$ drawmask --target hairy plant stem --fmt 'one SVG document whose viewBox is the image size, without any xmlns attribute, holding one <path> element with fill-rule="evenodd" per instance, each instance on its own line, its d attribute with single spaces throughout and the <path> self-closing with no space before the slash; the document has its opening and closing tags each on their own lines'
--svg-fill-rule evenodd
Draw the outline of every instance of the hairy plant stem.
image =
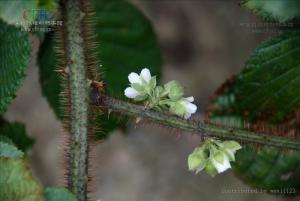
<svg viewBox="0 0 300 201">
<path fill-rule="evenodd" d="M 266 145 L 288 149 L 300 150 L 300 141 L 279 136 L 275 136 L 270 134 L 257 133 L 249 130 L 227 127 L 223 125 L 217 125 L 209 123 L 202 122 L 198 122 L 191 120 L 185 120 L 176 116 L 147 109 L 143 106 L 130 103 L 124 101 L 118 100 L 114 98 L 100 94 L 98 90 L 91 90 L 91 98 L 92 104 L 98 106 L 106 108 L 114 112 L 116 112 L 130 116 L 143 118 L 151 121 L 171 127 L 183 130 L 192 132 L 202 136 L 215 137 L 222 139 L 229 139 L 236 140 L 242 142 L 256 143 L 259 144 Z"/>
<path fill-rule="evenodd" d="M 80 10 L 80 0 L 63 0 L 64 12 L 64 26 L 66 34 L 66 45 L 68 66 L 70 73 L 69 79 L 70 93 L 70 101 L 71 105 L 70 108 L 71 112 L 70 125 L 70 134 L 69 157 L 68 187 L 70 191 L 74 193 L 79 201 L 87 201 L 88 169 L 88 124 L 89 102 L 89 93 L 88 80 L 86 70 L 85 57 L 83 48 L 84 44 L 84 40 L 82 37 L 82 13 Z"/>
</svg>

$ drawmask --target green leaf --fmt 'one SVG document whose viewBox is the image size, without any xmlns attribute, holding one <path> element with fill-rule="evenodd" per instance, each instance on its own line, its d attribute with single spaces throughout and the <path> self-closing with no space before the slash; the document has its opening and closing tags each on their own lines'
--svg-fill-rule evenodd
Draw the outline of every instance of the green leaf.
<svg viewBox="0 0 300 201">
<path fill-rule="evenodd" d="M 44 195 L 46 199 L 46 201 L 77 201 L 76 197 L 70 192 L 66 189 L 62 188 L 46 188 L 44 191 Z"/>
<path fill-rule="evenodd" d="M 0 1 L 0 18 L 9 24 L 18 26 L 22 26 L 27 29 L 30 25 L 35 19 L 32 12 L 38 8 L 38 0 L 8 0 L 6 1 Z"/>
<path fill-rule="evenodd" d="M 38 0 L 39 4 L 39 8 L 43 8 L 49 10 L 47 11 L 55 12 L 57 11 L 58 5 L 58 0 Z"/>
<path fill-rule="evenodd" d="M 148 67 L 153 75 L 160 75 L 161 59 L 159 45 L 150 23 L 141 12 L 128 2 L 121 0 L 110 1 L 106 0 L 92 0 L 92 6 L 95 11 L 95 24 L 94 29 L 95 37 L 95 41 L 100 44 L 95 50 L 97 57 L 101 62 L 103 67 L 99 67 L 99 71 L 104 73 L 104 79 L 106 86 L 105 92 L 109 95 L 120 97 L 124 97 L 124 91 L 128 84 L 128 75 L 132 72 L 138 72 L 144 67 Z M 61 90 L 60 82 L 57 75 L 54 71 L 57 66 L 53 46 L 52 36 L 48 34 L 40 49 L 38 60 L 40 71 L 40 80 L 44 96 L 46 96 L 49 103 L 54 110 L 58 117 L 62 117 L 62 112 L 60 111 L 59 96 Z M 101 132 L 96 133 L 97 138 L 103 139 L 107 134 L 118 126 L 125 126 L 125 121 L 108 120 L 107 115 L 103 115 L 96 120 L 101 126 Z"/>
<path fill-rule="evenodd" d="M 23 152 L 19 150 L 14 146 L 10 144 L 0 141 L 0 157 L 4 157 L 17 158 L 23 157 Z"/>
<path fill-rule="evenodd" d="M 8 158 L 0 157 L 0 200 L 7 201 L 43 201 L 43 196 L 41 186 L 36 182 L 31 173 L 28 166 L 27 160 L 19 158 Z"/>
<path fill-rule="evenodd" d="M 241 4 L 242 6 L 247 8 L 254 12 L 255 14 L 262 17 L 267 20 L 276 20 L 280 22 L 284 22 L 295 18 L 300 16 L 300 4 L 299 0 L 265 0 L 267 1 L 259 0 L 241 0 Z"/>
<path fill-rule="evenodd" d="M 300 78 L 300 30 L 285 33 L 281 35 L 274 37 L 263 43 L 253 52 L 244 69 L 240 74 L 223 85 L 224 90 L 221 96 L 216 97 L 213 102 L 214 106 L 214 114 L 218 114 L 234 116 L 245 116 L 247 120 L 253 121 L 258 120 L 275 123 L 281 122 L 289 115 L 294 112 L 300 105 Z"/>
<path fill-rule="evenodd" d="M 49 33 L 45 34 L 45 38 L 39 49 L 38 55 L 39 73 L 39 78 L 42 90 L 42 94 L 46 97 L 48 102 L 50 106 L 54 111 L 58 118 L 61 119 L 63 118 L 63 111 L 60 105 L 60 94 L 62 91 L 61 81 L 59 75 L 59 73 L 53 71 L 57 68 L 57 61 L 58 59 L 55 53 L 54 48 L 53 34 Z"/>
<path fill-rule="evenodd" d="M 0 126 L 0 136 L 3 136 L 9 138 L 13 143 L 15 145 L 21 150 L 24 152 L 33 145 L 34 141 L 33 139 L 27 136 L 26 132 L 25 127 L 23 124 L 19 123 L 16 122 L 12 123 L 5 122 L 4 124 Z"/>
<path fill-rule="evenodd" d="M 14 145 L 15 147 L 15 145 L 11 139 L 5 136 L 0 135 L 0 141 L 6 143 L 10 145 Z"/>
<path fill-rule="evenodd" d="M 212 102 L 210 113 L 210 118 L 215 120 L 219 123 L 237 127 L 243 127 L 243 122 L 248 121 L 255 125 L 257 122 L 264 123 L 265 127 L 272 125 L 283 126 L 289 130 L 299 133 L 298 121 L 293 121 L 297 119 L 296 112 L 299 108 L 300 104 L 299 96 L 300 92 L 300 30 L 295 30 L 272 38 L 258 46 L 252 54 L 247 62 L 245 67 L 239 75 L 231 79 L 221 86 Z M 241 150 L 236 153 L 236 162 L 232 164 L 235 172 L 244 180 L 249 184 L 257 188 L 261 188 L 269 191 L 281 189 L 295 189 L 296 193 L 290 194 L 286 191 L 281 193 L 290 196 L 299 195 L 300 187 L 300 152 L 283 150 L 269 147 L 257 147 L 253 145 L 245 145 Z"/>
<path fill-rule="evenodd" d="M 4 113 L 6 109 L 10 102 L 14 99 L 16 91 L 20 87 L 21 83 L 25 76 L 25 69 L 29 61 L 30 53 L 31 49 L 27 33 L 21 31 L 17 28 L 13 26 L 5 24 L 4 22 L 0 20 L 0 114 Z"/>
<path fill-rule="evenodd" d="M 95 28 L 96 39 L 100 44 L 96 51 L 105 71 L 105 80 L 107 87 L 107 94 L 117 96 L 123 95 L 124 90 L 128 84 L 127 76 L 132 72 L 139 72 L 144 67 L 148 67 L 150 70 L 152 75 L 160 75 L 161 59 L 159 46 L 157 38 L 150 23 L 141 12 L 129 3 L 123 0 L 117 0 L 113 1 L 107 0 L 92 0 L 92 5 L 96 13 L 95 20 L 96 23 Z"/>
</svg>

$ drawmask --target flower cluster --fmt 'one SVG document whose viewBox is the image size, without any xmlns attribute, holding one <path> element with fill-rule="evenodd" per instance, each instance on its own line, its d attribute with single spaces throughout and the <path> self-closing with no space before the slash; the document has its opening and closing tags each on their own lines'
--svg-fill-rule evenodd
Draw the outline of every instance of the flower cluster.
<svg viewBox="0 0 300 201">
<path fill-rule="evenodd" d="M 241 145 L 235 141 L 226 141 L 222 142 L 211 138 L 207 139 L 201 147 L 197 147 L 188 157 L 188 164 L 190 172 L 195 170 L 196 174 L 202 170 L 211 175 L 211 176 L 215 176 L 217 173 L 221 173 L 225 171 L 231 167 L 230 162 L 235 160 L 235 154 L 237 150 L 241 149 Z"/>
<path fill-rule="evenodd" d="M 134 100 L 135 101 L 143 101 L 147 107 L 155 109 L 161 111 L 168 111 L 173 114 L 183 117 L 186 119 L 190 118 L 191 115 L 196 112 L 197 106 L 191 102 L 195 101 L 192 96 L 187 98 L 183 97 L 184 93 L 183 88 L 179 82 L 174 80 L 167 83 L 163 86 L 157 86 L 156 76 L 151 76 L 149 69 L 145 68 L 138 74 L 133 72 L 129 74 L 128 79 L 130 83 L 130 87 L 127 87 L 124 92 L 125 96 Z"/>
</svg>

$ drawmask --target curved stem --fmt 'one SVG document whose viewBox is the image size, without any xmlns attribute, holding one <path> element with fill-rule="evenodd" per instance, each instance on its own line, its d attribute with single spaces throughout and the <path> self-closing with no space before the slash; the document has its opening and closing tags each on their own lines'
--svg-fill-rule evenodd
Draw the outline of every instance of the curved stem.
<svg viewBox="0 0 300 201">
<path fill-rule="evenodd" d="M 222 139 L 230 139 L 245 142 L 255 143 L 288 149 L 300 150 L 300 141 L 279 136 L 276 136 L 269 134 L 258 133 L 244 129 L 233 128 L 222 125 L 216 125 L 209 123 L 202 122 L 198 122 L 191 120 L 185 120 L 176 116 L 147 109 L 143 106 L 134 104 L 119 100 L 100 94 L 98 90 L 91 90 L 91 98 L 92 104 L 97 106 L 104 107 L 113 111 L 130 116 L 139 117 L 161 124 L 171 127 L 180 129 L 192 132 L 202 136 L 206 136 L 215 137 Z"/>
</svg>

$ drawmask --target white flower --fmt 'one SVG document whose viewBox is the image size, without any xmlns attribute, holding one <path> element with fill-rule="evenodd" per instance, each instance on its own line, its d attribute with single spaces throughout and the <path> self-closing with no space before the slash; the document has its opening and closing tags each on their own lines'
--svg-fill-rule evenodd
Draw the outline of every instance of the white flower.
<svg viewBox="0 0 300 201">
<path fill-rule="evenodd" d="M 197 110 L 197 106 L 191 102 L 195 101 L 194 100 L 194 97 L 193 96 L 189 96 L 191 97 L 184 98 L 181 100 L 181 104 L 184 106 L 186 111 L 184 115 L 184 118 L 187 119 L 191 117 L 191 114 L 195 113 Z"/>
<path fill-rule="evenodd" d="M 150 69 L 145 68 L 143 69 L 142 70 L 140 74 L 140 78 L 141 76 L 148 84 L 151 78 L 151 74 L 149 70 Z"/>
<path fill-rule="evenodd" d="M 130 73 L 128 77 L 129 81 L 131 84 L 135 83 L 142 84 L 142 79 L 148 83 L 149 82 L 151 78 L 151 74 L 149 70 L 150 69 L 144 68 L 141 72 L 139 76 L 138 74 L 134 72 Z"/>
<path fill-rule="evenodd" d="M 125 96 L 127 96 L 129 98 L 136 98 L 139 94 L 139 92 L 138 92 L 134 89 L 131 87 L 127 87 L 124 92 Z"/>
<path fill-rule="evenodd" d="M 211 161 L 212 163 L 215 167 L 218 173 L 224 172 L 225 171 L 230 168 L 231 168 L 231 166 L 228 158 L 226 154 L 222 152 L 217 156 L 216 157 L 212 157 Z"/>
<path fill-rule="evenodd" d="M 148 68 L 143 68 L 139 76 L 137 73 L 133 72 L 128 75 L 128 79 L 131 84 L 139 84 L 140 86 L 145 88 L 146 87 L 145 84 L 149 84 L 149 83 L 151 79 L 151 74 Z M 124 95 L 128 97 L 133 99 L 142 94 L 138 91 L 132 87 L 127 87 L 124 92 Z"/>
</svg>

